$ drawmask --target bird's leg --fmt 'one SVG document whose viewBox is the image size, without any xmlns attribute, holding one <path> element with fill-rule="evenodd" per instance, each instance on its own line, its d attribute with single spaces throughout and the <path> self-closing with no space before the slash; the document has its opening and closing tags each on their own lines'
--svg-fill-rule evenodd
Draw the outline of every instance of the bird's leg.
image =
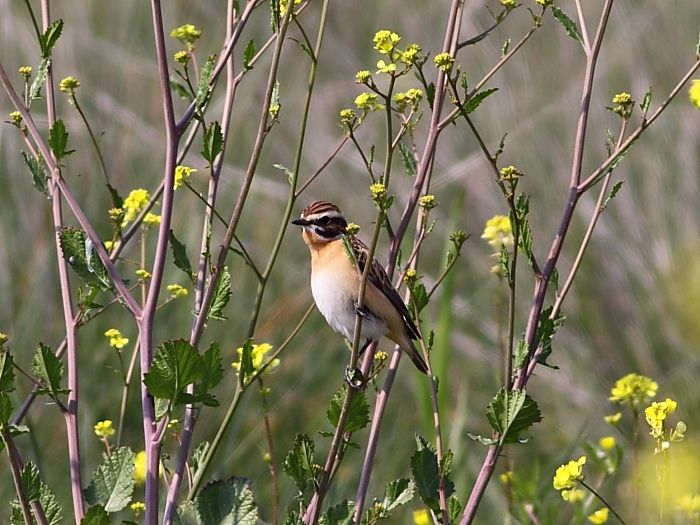
<svg viewBox="0 0 700 525">
<path fill-rule="evenodd" d="M 364 387 L 367 382 L 367 378 L 365 378 L 361 370 L 357 367 L 352 368 L 349 366 L 345 368 L 344 376 L 345 382 L 350 388 L 358 390 Z M 358 359 L 362 356 L 372 341 L 371 340 L 367 340 L 360 349 L 358 355 Z"/>
</svg>

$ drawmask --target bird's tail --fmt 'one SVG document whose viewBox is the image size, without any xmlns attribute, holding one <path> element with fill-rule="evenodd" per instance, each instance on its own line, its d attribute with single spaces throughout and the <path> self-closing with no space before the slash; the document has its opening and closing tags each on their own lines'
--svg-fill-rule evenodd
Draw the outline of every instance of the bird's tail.
<svg viewBox="0 0 700 525">
<path fill-rule="evenodd" d="M 413 343 L 409 340 L 407 345 L 402 345 L 402 349 L 412 361 L 416 368 L 424 374 L 428 374 L 428 368 L 426 363 L 419 351 L 416 348 Z"/>
</svg>

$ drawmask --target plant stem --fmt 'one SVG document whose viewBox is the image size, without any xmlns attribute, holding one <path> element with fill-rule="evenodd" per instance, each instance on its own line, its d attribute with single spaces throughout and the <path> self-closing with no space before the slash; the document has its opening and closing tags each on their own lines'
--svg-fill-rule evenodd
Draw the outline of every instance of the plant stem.
<svg viewBox="0 0 700 525">
<path fill-rule="evenodd" d="M 581 485 L 589 491 L 605 505 L 612 513 L 618 520 L 618 521 L 624 525 L 626 525 L 625 521 L 624 521 L 611 505 L 594 489 L 583 481 L 580 481 Z"/>
<path fill-rule="evenodd" d="M 29 503 L 22 479 L 22 470 L 21 461 L 16 452 L 10 431 L 4 427 L 0 427 L 0 435 L 7 451 L 10 462 L 10 468 L 12 475 L 18 500 L 21 508 L 24 519 L 26 525 L 33 525 L 32 515 Z"/>
</svg>

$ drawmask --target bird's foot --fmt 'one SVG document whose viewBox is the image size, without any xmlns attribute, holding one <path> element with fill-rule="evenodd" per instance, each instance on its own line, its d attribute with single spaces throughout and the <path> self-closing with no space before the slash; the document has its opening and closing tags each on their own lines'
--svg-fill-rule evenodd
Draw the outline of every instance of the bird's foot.
<svg viewBox="0 0 700 525">
<path fill-rule="evenodd" d="M 358 367 L 352 368 L 348 366 L 345 369 L 344 375 L 344 379 L 346 383 L 351 389 L 358 390 L 362 388 L 367 383 L 366 379 Z"/>
<path fill-rule="evenodd" d="M 365 306 L 359 307 L 356 302 L 355 305 L 355 312 L 361 317 L 365 319 L 368 319 L 373 317 L 373 315 Z"/>
</svg>

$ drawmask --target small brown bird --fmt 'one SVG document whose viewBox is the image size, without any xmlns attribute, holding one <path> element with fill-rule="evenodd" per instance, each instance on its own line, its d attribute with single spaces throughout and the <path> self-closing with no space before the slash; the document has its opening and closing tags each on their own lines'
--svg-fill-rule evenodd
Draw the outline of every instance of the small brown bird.
<svg viewBox="0 0 700 525">
<path fill-rule="evenodd" d="M 342 238 L 348 224 L 340 209 L 334 204 L 322 200 L 309 205 L 302 213 L 301 217 L 291 222 L 303 227 L 302 235 L 311 252 L 311 288 L 316 305 L 332 328 L 349 339 L 353 340 L 360 280 L 368 258 L 368 247 L 354 237 L 350 237 L 350 244 L 357 262 L 357 267 L 347 252 Z M 359 313 L 362 317 L 361 336 L 365 344 L 385 336 L 399 346 L 421 372 L 428 373 L 427 365 L 413 343 L 420 335 L 405 305 L 381 265 L 373 258 L 371 265 L 362 308 Z"/>
</svg>

